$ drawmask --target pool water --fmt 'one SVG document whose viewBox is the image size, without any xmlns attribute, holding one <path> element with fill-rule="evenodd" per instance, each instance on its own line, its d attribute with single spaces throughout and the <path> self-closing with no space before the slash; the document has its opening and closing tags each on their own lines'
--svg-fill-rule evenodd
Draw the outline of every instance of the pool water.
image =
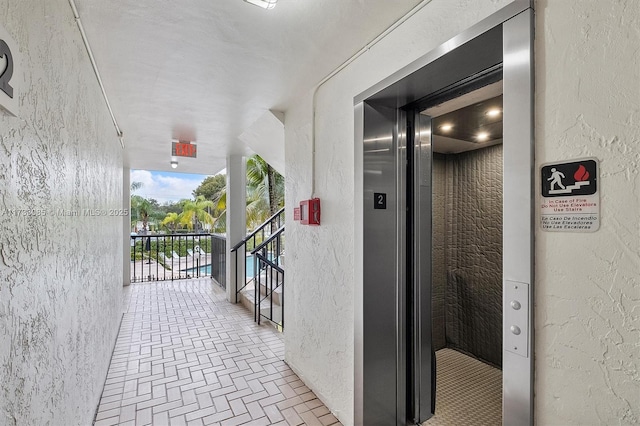
<svg viewBox="0 0 640 426">
<path fill-rule="evenodd" d="M 254 256 L 252 255 L 246 257 L 246 277 L 254 277 Z M 199 269 L 199 275 L 211 275 L 211 265 L 203 265 Z M 183 271 L 190 272 L 194 272 L 199 268 L 193 268 L 188 268 Z M 269 254 L 268 259 L 272 260 L 273 256 Z"/>
</svg>

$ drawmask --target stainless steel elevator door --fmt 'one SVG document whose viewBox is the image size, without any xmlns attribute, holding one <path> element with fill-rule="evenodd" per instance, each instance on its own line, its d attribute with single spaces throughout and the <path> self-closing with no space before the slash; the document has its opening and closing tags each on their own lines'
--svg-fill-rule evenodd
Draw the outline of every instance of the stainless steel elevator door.
<svg viewBox="0 0 640 426">
<path fill-rule="evenodd" d="M 504 68 L 504 92 L 505 118 L 504 129 L 503 288 L 515 283 L 523 294 L 512 297 L 522 299 L 523 313 L 517 323 L 503 321 L 503 420 L 504 424 L 533 424 L 533 217 L 533 140 L 533 13 L 530 0 L 515 0 L 502 9 L 355 97 L 356 145 L 362 142 L 363 190 L 362 215 L 363 221 L 362 282 L 357 282 L 355 338 L 355 419 L 357 425 L 403 425 L 424 417 L 425 392 L 415 392 L 427 382 L 424 362 L 410 370 L 408 362 L 428 354 L 421 349 L 427 338 L 420 329 L 408 326 L 411 311 L 422 312 L 415 304 L 424 297 L 424 281 L 413 287 L 414 277 L 407 267 L 418 247 L 407 238 L 406 225 L 425 232 L 423 224 L 412 222 L 417 215 L 414 209 L 407 210 L 406 197 L 414 183 L 412 174 L 406 174 L 406 167 L 417 167 L 407 157 L 420 157 L 407 149 L 406 125 L 409 105 L 446 89 L 468 77 L 501 64 Z M 518 345 L 518 352 L 509 349 L 510 329 L 514 325 L 523 331 L 521 338 L 527 345 Z M 511 299 L 504 297 L 502 312 L 511 308 Z M 413 394 L 418 395 L 418 403 L 407 402 Z M 421 275 L 429 266 L 425 265 L 416 276 Z M 356 170 L 360 157 L 356 151 Z"/>
<path fill-rule="evenodd" d="M 435 359 L 431 343 L 431 323 L 430 257 L 423 254 L 430 251 L 431 227 L 430 223 L 431 195 L 431 152 L 430 123 L 428 117 L 413 114 L 408 118 L 404 111 L 364 103 L 364 212 L 363 365 L 363 425 L 382 425 L 420 423 L 433 415 L 435 395 Z M 406 132 L 409 124 L 416 134 Z"/>
<path fill-rule="evenodd" d="M 411 258 L 407 274 L 411 276 L 411 289 L 413 312 L 409 320 L 413 330 L 411 343 L 413 355 L 412 382 L 413 420 L 417 423 L 421 423 L 434 415 L 435 405 L 435 356 L 432 340 L 432 169 L 433 162 L 432 147 L 432 122 L 429 116 L 414 112 L 413 128 L 414 126 L 413 138 L 407 143 L 413 154 L 409 168 L 407 181 L 411 181 L 407 193 L 407 203 L 412 212 L 411 224 L 407 227 L 407 238 L 410 242 Z"/>
<path fill-rule="evenodd" d="M 377 107 L 364 103 L 363 161 L 364 171 L 364 225 L 363 342 L 363 425 L 383 426 L 404 424 L 406 416 L 404 409 L 405 385 L 401 372 L 405 369 L 406 343 L 400 336 L 404 334 L 404 293 L 397 283 L 400 278 L 398 264 L 400 245 L 397 240 L 398 214 L 399 203 L 404 203 L 403 198 L 396 188 L 399 183 L 397 171 L 398 153 L 397 110 L 393 108 Z"/>
</svg>

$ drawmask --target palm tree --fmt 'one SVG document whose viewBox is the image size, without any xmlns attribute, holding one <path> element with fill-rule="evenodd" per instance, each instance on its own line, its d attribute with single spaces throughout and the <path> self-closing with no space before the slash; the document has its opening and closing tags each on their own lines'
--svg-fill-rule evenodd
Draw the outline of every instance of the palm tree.
<svg viewBox="0 0 640 426">
<path fill-rule="evenodd" d="M 216 216 L 212 228 L 213 232 L 226 232 L 226 188 L 222 188 L 218 193 L 217 197 L 213 200 L 214 206 L 214 211 Z"/>
<path fill-rule="evenodd" d="M 209 211 L 214 208 L 214 203 L 210 200 L 206 200 L 203 196 L 199 196 L 194 200 L 186 200 L 183 205 L 183 211 L 179 216 L 180 222 L 191 228 L 195 227 L 197 231 L 199 227 L 199 223 L 207 223 L 213 225 L 214 220 Z"/>
<path fill-rule="evenodd" d="M 166 227 L 172 232 L 174 232 L 179 222 L 179 216 L 178 214 L 173 212 L 169 212 L 162 221 L 161 224 Z"/>
<path fill-rule="evenodd" d="M 269 202 L 264 190 L 264 187 L 257 187 L 247 186 L 246 201 L 246 213 L 247 229 L 254 229 L 265 221 L 271 216 Z"/>
<path fill-rule="evenodd" d="M 143 184 L 142 182 L 134 181 L 135 182 L 131 182 L 130 189 L 131 192 L 134 192 L 139 189 L 143 186 Z"/>
<path fill-rule="evenodd" d="M 247 160 L 247 189 L 246 212 L 246 225 L 247 229 L 253 229 L 278 211 L 284 204 L 284 177 L 277 172 L 263 159 L 259 155 L 254 155 Z M 226 188 L 222 188 L 214 200 L 216 218 L 213 227 L 214 232 L 224 232 L 226 228 Z"/>
<path fill-rule="evenodd" d="M 246 210 L 246 229 L 253 229 L 265 221 L 269 216 L 269 211 L 267 202 L 260 192 L 247 187 Z M 224 189 L 219 192 L 218 197 L 214 200 L 215 212 L 215 216 L 214 223 L 212 228 L 213 232 L 226 232 L 226 190 Z"/>
<path fill-rule="evenodd" d="M 138 195 L 133 195 L 131 198 L 131 208 L 132 212 L 136 211 L 136 217 L 143 222 L 143 231 L 147 230 L 148 219 L 151 212 L 153 208 L 152 204 L 146 199 Z"/>
<path fill-rule="evenodd" d="M 284 204 L 284 178 L 263 159 L 260 155 L 255 155 L 248 158 L 246 166 L 248 192 L 255 191 L 255 199 L 262 198 L 267 200 L 268 217 L 274 215 Z"/>
</svg>

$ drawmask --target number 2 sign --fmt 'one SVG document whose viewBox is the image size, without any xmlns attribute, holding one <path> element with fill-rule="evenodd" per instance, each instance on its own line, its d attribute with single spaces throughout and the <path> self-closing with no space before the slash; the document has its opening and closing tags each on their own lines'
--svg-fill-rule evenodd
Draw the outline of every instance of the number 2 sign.
<svg viewBox="0 0 640 426">
<path fill-rule="evenodd" d="M 14 72 L 16 69 L 16 55 L 18 52 L 17 46 L 11 37 L 1 25 L 0 27 L 0 109 L 12 116 L 17 116 L 18 104 L 17 96 L 19 93 Z"/>
</svg>

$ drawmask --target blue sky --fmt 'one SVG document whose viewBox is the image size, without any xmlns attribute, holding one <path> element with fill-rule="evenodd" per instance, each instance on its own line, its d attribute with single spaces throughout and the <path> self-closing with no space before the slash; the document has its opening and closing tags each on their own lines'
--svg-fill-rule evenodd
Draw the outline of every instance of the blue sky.
<svg viewBox="0 0 640 426">
<path fill-rule="evenodd" d="M 164 172 L 141 170 L 131 170 L 130 174 L 131 182 L 142 182 L 143 186 L 132 194 L 141 195 L 142 197 L 155 199 L 161 204 L 168 201 L 176 201 L 186 198 L 193 198 L 192 193 L 207 176 L 194 174 Z"/>
</svg>

